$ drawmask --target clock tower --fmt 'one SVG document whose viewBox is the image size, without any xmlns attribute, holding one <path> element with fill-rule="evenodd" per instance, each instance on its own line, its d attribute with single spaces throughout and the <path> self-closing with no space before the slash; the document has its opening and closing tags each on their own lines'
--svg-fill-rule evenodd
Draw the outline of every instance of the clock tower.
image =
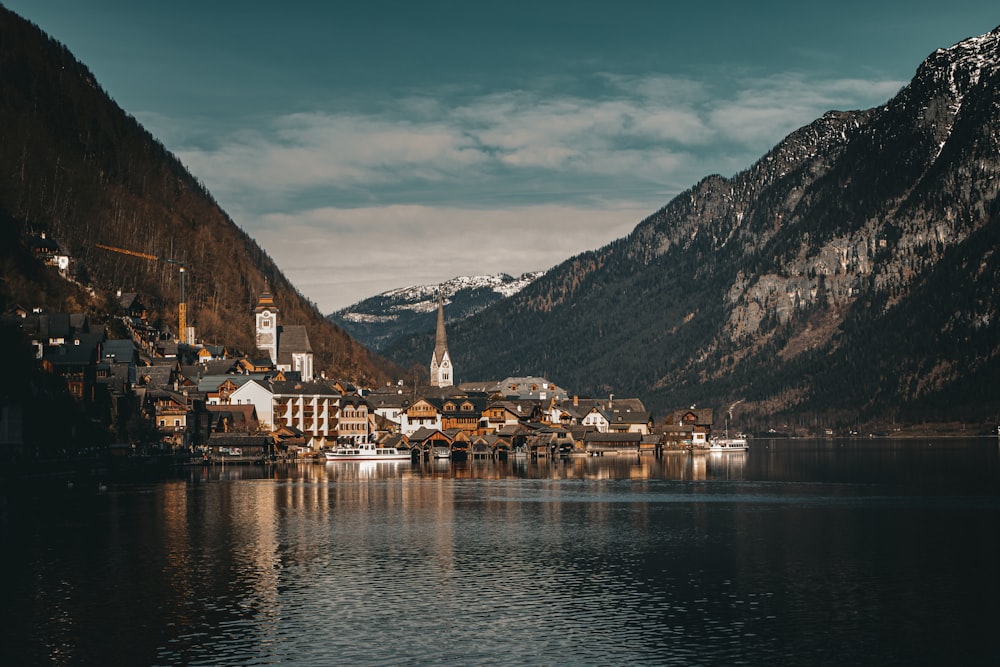
<svg viewBox="0 0 1000 667">
<path fill-rule="evenodd" d="M 255 340 L 257 348 L 267 352 L 273 364 L 277 364 L 278 356 L 278 309 L 274 301 L 273 295 L 266 290 L 260 295 L 255 310 Z"/>
</svg>

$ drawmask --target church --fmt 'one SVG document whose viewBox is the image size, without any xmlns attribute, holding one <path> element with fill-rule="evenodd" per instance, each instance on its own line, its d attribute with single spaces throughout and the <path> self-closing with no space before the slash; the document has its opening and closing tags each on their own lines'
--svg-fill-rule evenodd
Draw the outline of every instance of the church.
<svg viewBox="0 0 1000 667">
<path fill-rule="evenodd" d="M 450 356 L 448 352 L 443 309 L 443 299 L 439 298 L 435 347 L 430 365 L 430 385 L 434 387 L 449 387 L 454 385 L 454 374 Z"/>
<path fill-rule="evenodd" d="M 305 325 L 280 325 L 278 317 L 279 311 L 272 294 L 266 290 L 260 296 L 255 308 L 255 340 L 257 349 L 267 354 L 277 370 L 300 372 L 302 381 L 310 382 L 314 379 L 313 354 Z"/>
</svg>

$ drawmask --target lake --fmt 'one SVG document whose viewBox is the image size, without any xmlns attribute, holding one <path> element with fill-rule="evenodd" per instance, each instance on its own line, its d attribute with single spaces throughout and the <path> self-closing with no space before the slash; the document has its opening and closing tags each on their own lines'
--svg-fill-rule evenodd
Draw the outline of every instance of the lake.
<svg viewBox="0 0 1000 667">
<path fill-rule="evenodd" d="M 87 485 L 44 484 L 0 491 L 0 544 L 7 576 L 0 605 L 0 665 L 29 665 L 623 665 L 757 664 L 1000 665 L 1000 641 L 994 635 L 1000 615 L 1000 447 L 996 438 L 935 440 L 755 440 L 747 453 L 579 458 L 557 461 L 382 462 L 192 467 L 164 479 Z"/>
</svg>

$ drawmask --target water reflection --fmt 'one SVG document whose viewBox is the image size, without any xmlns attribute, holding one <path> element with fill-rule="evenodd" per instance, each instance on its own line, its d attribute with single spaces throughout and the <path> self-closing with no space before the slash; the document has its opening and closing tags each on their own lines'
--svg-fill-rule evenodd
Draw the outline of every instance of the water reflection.
<svg viewBox="0 0 1000 667">
<path fill-rule="evenodd" d="M 2 664 L 399 664 L 671 664 L 748 662 L 881 664 L 990 662 L 996 651 L 975 649 L 991 630 L 991 604 L 1000 594 L 1000 579 L 992 562 L 1000 544 L 1000 476 L 996 441 L 896 443 L 758 441 L 747 453 L 581 458 L 558 460 L 307 463 L 276 467 L 222 466 L 193 468 L 157 484 L 121 484 L 102 495 L 58 491 L 6 498 L 1 538 L 15 578 L 1 607 L 0 623 L 13 639 L 0 646 Z"/>
</svg>

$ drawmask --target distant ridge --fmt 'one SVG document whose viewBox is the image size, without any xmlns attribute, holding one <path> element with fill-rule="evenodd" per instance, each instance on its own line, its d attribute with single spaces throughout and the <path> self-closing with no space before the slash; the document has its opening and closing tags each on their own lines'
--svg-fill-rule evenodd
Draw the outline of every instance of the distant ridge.
<svg viewBox="0 0 1000 667">
<path fill-rule="evenodd" d="M 449 323 L 458 322 L 494 304 L 519 292 L 540 276 L 543 272 L 531 272 L 515 277 L 505 274 L 485 276 L 460 276 L 439 284 L 421 285 L 394 289 L 364 300 L 332 314 L 327 317 L 370 349 L 377 351 L 391 345 L 398 339 L 416 333 L 434 330 L 438 295 L 446 299 L 446 318 Z"/>
</svg>

